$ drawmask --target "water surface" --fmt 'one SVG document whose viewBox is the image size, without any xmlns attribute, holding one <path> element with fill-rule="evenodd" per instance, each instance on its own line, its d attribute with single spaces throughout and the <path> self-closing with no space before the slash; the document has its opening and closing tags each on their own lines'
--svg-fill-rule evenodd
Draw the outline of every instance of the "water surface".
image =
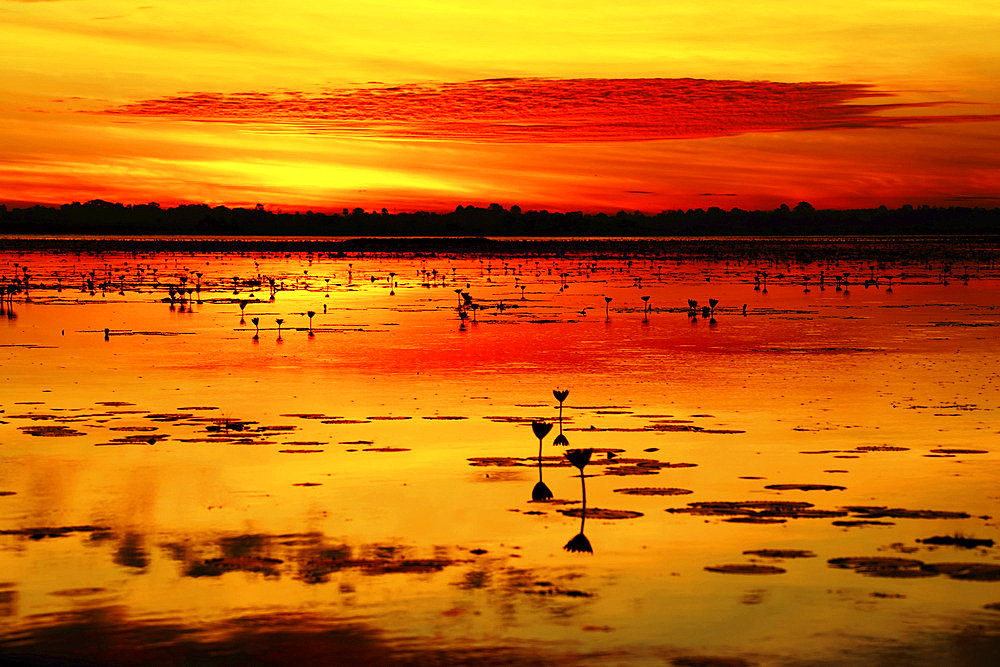
<svg viewBox="0 0 1000 667">
<path fill-rule="evenodd" d="M 1000 278 L 991 247 L 957 248 L 955 259 L 796 257 L 702 259 L 378 254 L 149 252 L 7 252 L 0 255 L 0 276 L 28 286 L 4 303 L 0 346 L 0 654 L 128 664 L 206 660 L 219 663 L 309 661 L 449 663 L 766 664 L 966 664 L 996 656 L 1000 642 L 1000 560 L 996 546 L 923 543 L 934 536 L 997 539 Z M 585 551 L 564 550 L 581 531 L 581 479 L 548 433 L 539 470 L 532 421 L 557 422 L 556 389 L 568 389 L 561 430 L 572 448 L 596 449 L 586 472 Z M 555 500 L 531 502 L 540 473 Z M 911 559 L 907 561 L 837 561 L 854 557 Z"/>
</svg>

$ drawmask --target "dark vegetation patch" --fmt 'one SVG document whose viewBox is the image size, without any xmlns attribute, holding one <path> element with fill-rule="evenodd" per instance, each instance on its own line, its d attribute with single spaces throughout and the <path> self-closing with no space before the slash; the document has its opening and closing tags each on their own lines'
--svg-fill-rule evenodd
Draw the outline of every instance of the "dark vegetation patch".
<svg viewBox="0 0 1000 667">
<path fill-rule="evenodd" d="M 469 418 L 465 416 L 436 415 L 434 416 L 425 416 L 421 418 L 428 420 L 465 420 Z"/>
<path fill-rule="evenodd" d="M 53 426 L 32 426 L 20 427 L 20 430 L 29 435 L 37 437 L 72 437 L 86 435 L 82 432 L 62 425 L 57 425 Z"/>
<path fill-rule="evenodd" d="M 867 576 L 895 578 L 918 578 L 942 575 L 958 580 L 991 582 L 1000 580 L 1000 564 L 976 562 L 977 563 L 959 562 L 927 563 L 916 559 L 889 557 L 847 557 L 830 559 L 828 563 L 833 567 L 853 570 Z"/>
<path fill-rule="evenodd" d="M 82 525 L 78 526 L 40 527 L 35 528 L 15 529 L 0 530 L 0 535 L 13 535 L 27 537 L 33 540 L 38 540 L 46 538 L 50 538 L 61 537 L 77 533 L 102 533 L 110 531 L 110 528 L 90 525 Z"/>
<path fill-rule="evenodd" d="M 406 420 L 413 419 L 409 416 L 370 416 L 365 419 L 372 421 L 385 421 Z"/>
<path fill-rule="evenodd" d="M 970 518 L 969 514 L 964 512 L 933 510 L 914 510 L 899 508 L 889 508 L 882 506 L 849 506 L 842 508 L 867 519 L 890 518 L 944 519 Z"/>
<path fill-rule="evenodd" d="M 812 551 L 795 549 L 760 549 L 756 550 L 747 550 L 742 553 L 745 555 L 754 555 L 766 558 L 809 558 L 817 556 Z"/>
<path fill-rule="evenodd" d="M 576 589 L 570 589 L 559 587 L 549 582 L 535 582 L 533 586 L 522 588 L 523 592 L 531 595 L 552 596 L 559 596 L 575 598 L 588 598 L 595 597 L 593 593 L 583 591 Z"/>
<path fill-rule="evenodd" d="M 652 496 L 685 495 L 693 493 L 693 491 L 679 488 L 651 487 L 637 487 L 635 488 L 629 488 L 615 489 L 614 492 L 629 495 Z"/>
<path fill-rule="evenodd" d="M 738 564 L 729 564 L 714 566 L 705 566 L 705 570 L 711 572 L 731 574 L 750 574 L 754 575 L 767 574 L 781 574 L 786 572 L 785 569 L 775 566 L 744 563 Z"/>
<path fill-rule="evenodd" d="M 742 520 L 738 522 L 758 522 L 757 519 L 767 520 L 777 519 L 782 520 L 793 518 L 825 518 L 846 516 L 847 512 L 815 509 L 812 503 L 793 501 L 772 501 L 754 500 L 752 501 L 706 501 L 691 503 L 682 508 L 668 508 L 666 512 L 677 513 L 686 513 L 699 516 L 734 517 Z"/>
<path fill-rule="evenodd" d="M 940 448 L 931 450 L 931 452 L 939 454 L 984 454 L 989 453 L 988 450 L 953 448 Z"/>
<path fill-rule="evenodd" d="M 622 510 L 599 508 L 572 508 L 558 511 L 564 515 L 578 518 L 585 514 L 587 518 L 606 520 L 613 520 L 637 518 L 644 515 L 640 512 L 629 510 Z"/>
<path fill-rule="evenodd" d="M 267 576 L 279 576 L 278 566 L 283 562 L 279 559 L 256 556 L 240 556 L 238 557 L 224 557 L 207 559 L 191 564 L 185 572 L 185 576 L 192 577 L 209 577 L 220 576 L 228 572 L 239 571 L 257 573 Z"/>
<path fill-rule="evenodd" d="M 916 539 L 918 543 L 933 545 L 948 546 L 954 546 L 968 549 L 980 547 L 994 547 L 994 540 L 990 539 L 981 539 L 956 535 L 954 536 L 937 536 L 921 539 Z"/>
<path fill-rule="evenodd" d="M 822 490 L 826 491 L 835 490 L 846 490 L 846 487 L 834 485 L 822 484 L 774 484 L 765 486 L 766 489 L 775 490 L 799 490 L 803 491 Z"/>
<path fill-rule="evenodd" d="M 895 525 L 894 522 L 871 520 L 841 520 L 837 521 L 833 521 L 832 525 L 840 527 L 852 527 L 875 526 L 888 526 Z"/>
<path fill-rule="evenodd" d="M 885 445 L 864 445 L 854 448 L 858 451 L 909 451 L 909 448 L 905 447 Z"/>
<path fill-rule="evenodd" d="M 390 447 L 380 447 L 376 448 L 367 448 L 362 451 L 368 452 L 397 452 L 412 451 L 408 448 Z"/>
<path fill-rule="evenodd" d="M 321 453 L 325 450 L 319 449 L 286 449 L 282 450 L 279 450 L 279 453 L 297 454 L 312 453 Z"/>
</svg>

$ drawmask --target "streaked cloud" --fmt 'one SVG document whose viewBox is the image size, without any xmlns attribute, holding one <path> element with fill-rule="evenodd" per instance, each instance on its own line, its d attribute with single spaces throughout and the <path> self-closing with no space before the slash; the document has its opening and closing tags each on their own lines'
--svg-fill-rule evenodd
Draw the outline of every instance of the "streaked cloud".
<svg viewBox="0 0 1000 667">
<path fill-rule="evenodd" d="M 893 128 L 932 123 L 957 123 L 1000 120 L 997 114 L 932 114 L 911 112 L 943 106 L 936 103 L 869 103 L 871 99 L 892 96 L 867 84 L 827 82 L 796 82 L 647 78 L 625 79 L 589 79 L 507 78 L 448 83 L 422 83 L 393 86 L 381 84 L 331 89 L 312 94 L 298 91 L 221 93 L 200 92 L 140 101 L 104 110 L 107 114 L 205 122 L 252 124 L 266 131 L 495 143 L 559 143 L 643 141 L 710 138 L 753 133 L 804 130 Z"/>
</svg>

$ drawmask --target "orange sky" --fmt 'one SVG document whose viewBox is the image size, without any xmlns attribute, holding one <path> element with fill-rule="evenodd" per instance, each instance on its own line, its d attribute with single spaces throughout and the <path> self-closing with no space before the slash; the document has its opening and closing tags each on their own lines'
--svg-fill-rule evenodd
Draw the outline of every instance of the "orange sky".
<svg viewBox="0 0 1000 667">
<path fill-rule="evenodd" d="M 13 205 L 106 199 L 128 203 L 264 205 L 277 209 L 449 210 L 460 204 L 501 204 L 556 210 L 657 210 L 708 206 L 762 208 L 808 200 L 819 208 L 933 203 L 996 206 L 1000 198 L 1000 15 L 994 1 L 891 0 L 745 3 L 734 0 L 605 2 L 305 1 L 280 9 L 270 2 L 218 0 L 162 5 L 110 0 L 0 1 L 0 200 Z"/>
</svg>

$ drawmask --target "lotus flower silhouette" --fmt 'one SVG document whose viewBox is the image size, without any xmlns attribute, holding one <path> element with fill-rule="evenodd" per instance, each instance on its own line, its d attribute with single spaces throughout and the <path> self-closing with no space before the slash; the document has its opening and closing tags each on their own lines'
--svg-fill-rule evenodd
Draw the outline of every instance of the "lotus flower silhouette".
<svg viewBox="0 0 1000 667">
<path fill-rule="evenodd" d="M 590 461 L 593 453 L 593 449 L 588 448 L 586 449 L 575 449 L 567 450 L 564 454 L 571 464 L 579 469 L 582 475 L 583 469 Z"/>
<path fill-rule="evenodd" d="M 533 432 L 540 440 L 546 436 L 550 432 L 552 428 L 552 424 L 541 422 L 532 422 L 532 428 Z"/>
</svg>

